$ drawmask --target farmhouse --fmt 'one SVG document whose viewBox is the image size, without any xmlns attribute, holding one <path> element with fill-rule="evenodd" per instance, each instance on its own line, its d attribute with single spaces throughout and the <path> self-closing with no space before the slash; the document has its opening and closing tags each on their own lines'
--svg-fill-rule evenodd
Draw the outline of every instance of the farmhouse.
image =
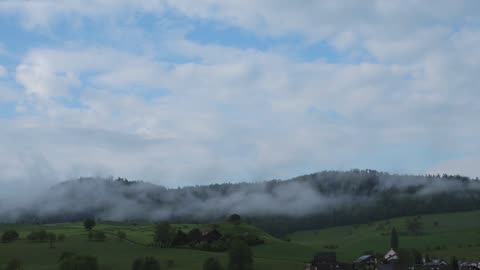
<svg viewBox="0 0 480 270">
<path fill-rule="evenodd" d="M 218 240 L 222 238 L 222 235 L 218 230 L 214 229 L 213 230 L 207 229 L 203 229 L 205 230 L 200 230 L 201 234 L 201 241 L 210 243 Z"/>
<path fill-rule="evenodd" d="M 311 263 L 307 264 L 305 269 L 308 270 L 342 270 L 344 269 L 340 263 L 336 261 L 336 253 L 334 252 L 320 252 L 315 255 Z"/>
<path fill-rule="evenodd" d="M 377 260 L 375 256 L 373 255 L 363 255 L 355 260 L 352 265 L 352 269 L 355 270 L 361 269 L 364 270 L 373 270 L 377 269 Z"/>
</svg>

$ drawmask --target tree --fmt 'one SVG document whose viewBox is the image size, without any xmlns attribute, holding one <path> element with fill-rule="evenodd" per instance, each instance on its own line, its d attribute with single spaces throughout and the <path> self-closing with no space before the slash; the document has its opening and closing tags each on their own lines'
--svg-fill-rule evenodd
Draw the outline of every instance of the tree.
<svg viewBox="0 0 480 270">
<path fill-rule="evenodd" d="M 6 265 L 4 269 L 7 270 L 21 270 L 23 269 L 23 265 L 21 261 L 17 259 L 11 259 Z"/>
<path fill-rule="evenodd" d="M 155 258 L 146 256 L 148 257 L 134 259 L 136 260 L 132 263 L 132 270 L 160 270 L 161 268 L 159 261 Z"/>
<path fill-rule="evenodd" d="M 92 256 L 86 255 L 77 255 L 73 253 L 65 252 L 60 256 L 59 263 L 60 261 L 59 268 L 61 270 L 79 270 L 77 269 L 86 270 L 98 270 L 99 266 L 97 258 Z"/>
<path fill-rule="evenodd" d="M 92 234 L 92 239 L 96 241 L 104 241 L 106 238 L 106 234 L 102 231 L 94 231 Z"/>
<path fill-rule="evenodd" d="M 117 237 L 120 241 L 124 241 L 122 240 L 126 239 L 126 233 L 122 231 L 117 231 Z"/>
<path fill-rule="evenodd" d="M 452 270 L 459 270 L 459 264 L 457 258 L 454 256 L 453 255 L 451 262 L 451 266 Z"/>
<path fill-rule="evenodd" d="M 225 269 L 223 267 L 217 258 L 213 258 L 211 257 L 207 259 L 206 259 L 203 265 L 203 270 L 221 270 Z"/>
<path fill-rule="evenodd" d="M 12 242 L 19 239 L 19 235 L 17 231 L 13 230 L 8 230 L 4 232 L 1 237 L 1 242 L 7 243 Z"/>
<path fill-rule="evenodd" d="M 253 255 L 251 250 L 247 243 L 239 239 L 234 239 L 231 244 L 231 246 L 228 255 L 229 255 L 229 259 L 228 270 L 253 270 Z"/>
<path fill-rule="evenodd" d="M 233 224 L 237 224 L 241 223 L 241 216 L 237 214 L 233 214 L 228 217 L 228 222 L 235 223 Z"/>
<path fill-rule="evenodd" d="M 420 234 L 420 233 L 423 228 L 423 223 L 420 216 L 416 216 L 418 217 L 411 218 L 406 220 L 406 224 L 407 230 L 411 233 L 416 235 Z"/>
<path fill-rule="evenodd" d="M 87 218 L 84 222 L 84 226 L 86 230 L 91 231 L 96 225 L 96 224 L 95 220 L 91 218 Z"/>
<path fill-rule="evenodd" d="M 390 240 L 390 247 L 395 250 L 399 248 L 399 241 L 397 232 L 395 227 L 393 227 L 391 231 Z"/>
<path fill-rule="evenodd" d="M 65 241 L 66 237 L 64 234 L 58 234 L 58 241 L 62 242 Z"/>
<path fill-rule="evenodd" d="M 168 222 L 161 222 L 155 226 L 154 241 L 155 244 L 160 246 L 163 247 L 169 247 L 171 244 L 175 236 L 174 232 L 171 226 Z"/>
<path fill-rule="evenodd" d="M 49 245 L 50 243 L 50 248 L 54 248 L 54 243 L 56 242 L 57 238 L 56 234 L 52 233 L 49 233 L 48 235 Z"/>
</svg>

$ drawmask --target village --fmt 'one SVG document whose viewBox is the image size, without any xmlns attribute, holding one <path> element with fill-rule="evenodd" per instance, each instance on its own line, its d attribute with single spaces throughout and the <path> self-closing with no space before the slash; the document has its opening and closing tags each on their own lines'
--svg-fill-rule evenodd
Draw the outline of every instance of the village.
<svg viewBox="0 0 480 270">
<path fill-rule="evenodd" d="M 307 263 L 304 270 L 480 270 L 480 261 L 475 262 L 469 261 L 464 261 L 453 259 L 449 262 L 445 259 L 441 258 L 430 258 L 428 257 L 414 258 L 415 264 L 410 264 L 402 261 L 401 253 L 392 248 L 391 248 L 381 257 L 372 254 L 362 255 L 351 263 L 346 263 L 337 261 L 336 254 L 335 252 L 320 252 L 316 254 L 310 263 Z"/>
</svg>

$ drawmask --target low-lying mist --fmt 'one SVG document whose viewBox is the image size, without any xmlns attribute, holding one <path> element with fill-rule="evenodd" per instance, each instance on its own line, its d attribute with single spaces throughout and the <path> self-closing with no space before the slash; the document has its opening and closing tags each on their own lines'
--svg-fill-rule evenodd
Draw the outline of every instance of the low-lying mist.
<svg viewBox="0 0 480 270">
<path fill-rule="evenodd" d="M 362 207 L 379 207 L 379 203 L 397 203 L 403 199 L 407 202 L 430 201 L 441 195 L 466 200 L 460 209 L 480 206 L 480 185 L 479 181 L 457 176 L 415 176 L 393 175 L 369 170 L 355 171 L 345 172 L 328 171 L 299 177 L 285 181 L 274 180 L 256 183 L 220 184 L 172 189 L 168 189 L 157 185 L 141 182 L 131 182 L 124 179 L 85 178 L 64 182 L 41 191 L 36 195 L 22 196 L 20 189 L 18 196 L 0 197 L 0 222 L 28 222 L 32 221 L 47 222 L 78 220 L 87 216 L 92 216 L 106 220 L 208 220 L 218 219 L 233 213 L 255 218 L 274 216 L 284 216 L 294 218 L 300 218 L 311 215 L 318 215 L 340 209 L 353 212 Z"/>
</svg>

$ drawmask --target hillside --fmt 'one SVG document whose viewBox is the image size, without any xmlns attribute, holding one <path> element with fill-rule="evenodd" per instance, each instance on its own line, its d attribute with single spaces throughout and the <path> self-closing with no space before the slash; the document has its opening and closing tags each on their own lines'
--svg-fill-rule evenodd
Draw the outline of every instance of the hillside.
<svg viewBox="0 0 480 270">
<path fill-rule="evenodd" d="M 351 261 L 365 253 L 384 253 L 389 247 L 390 232 L 392 227 L 396 228 L 399 233 L 400 248 L 414 248 L 433 257 L 441 257 L 448 259 L 452 256 L 474 260 L 478 260 L 480 255 L 480 211 L 472 211 L 447 214 L 425 215 L 421 217 L 423 228 L 419 235 L 413 235 L 407 231 L 406 222 L 410 217 L 404 217 L 357 225 L 337 227 L 319 230 L 301 231 L 288 235 L 292 242 L 310 247 L 316 250 L 336 251 L 340 260 Z"/>
<path fill-rule="evenodd" d="M 164 265 L 169 259 L 174 261 L 174 270 L 200 269 L 204 260 L 209 257 L 218 257 L 225 265 L 227 261 L 226 252 L 210 252 L 181 248 L 155 248 L 151 246 L 153 234 L 153 224 L 132 222 L 127 223 L 115 222 L 101 222 L 95 227 L 95 231 L 104 231 L 108 237 L 105 242 L 88 241 L 87 234 L 80 222 L 71 223 L 36 225 L 28 224 L 0 225 L 0 232 L 13 227 L 20 233 L 21 240 L 11 243 L 0 243 L 0 267 L 12 258 L 18 258 L 22 260 L 28 270 L 52 270 L 58 268 L 57 261 L 61 253 L 65 251 L 74 252 L 81 254 L 89 254 L 97 256 L 104 269 L 129 270 L 133 260 L 138 257 L 149 256 L 156 256 Z M 220 222 L 213 224 L 178 224 L 174 225 L 177 229 L 188 230 L 194 228 L 203 228 L 215 225 L 221 233 L 243 233 L 247 232 L 258 235 L 265 240 L 265 244 L 253 248 L 255 264 L 255 269 L 259 270 L 278 269 L 302 269 L 304 262 L 309 260 L 315 252 L 312 248 L 294 243 L 289 243 L 275 238 L 256 228 L 246 224 L 235 225 L 228 223 Z M 51 249 L 47 242 L 33 242 L 26 240 L 26 236 L 32 231 L 42 229 L 58 234 L 62 233 L 66 235 L 66 241 L 55 243 L 55 248 Z M 121 242 L 116 236 L 116 231 L 125 231 L 128 237 Z"/>
<path fill-rule="evenodd" d="M 347 172 L 327 171 L 306 175 L 283 181 L 275 180 L 255 183 L 219 184 L 171 189 L 148 183 L 123 179 L 108 179 L 86 178 L 65 182 L 54 186 L 44 193 L 34 196 L 26 196 L 23 203 L 10 203 L 0 198 L 0 220 L 5 222 L 42 223 L 52 223 L 78 221 L 92 216 L 106 220 L 124 221 L 129 220 L 154 221 L 167 219 L 177 223 L 208 223 L 216 220 L 220 220 L 233 213 L 237 213 L 250 223 L 276 236 L 281 236 L 295 231 L 371 222 L 400 216 L 464 211 L 480 209 L 480 181 L 459 176 L 440 175 L 416 176 L 388 174 L 371 170 L 353 170 Z"/>
</svg>

